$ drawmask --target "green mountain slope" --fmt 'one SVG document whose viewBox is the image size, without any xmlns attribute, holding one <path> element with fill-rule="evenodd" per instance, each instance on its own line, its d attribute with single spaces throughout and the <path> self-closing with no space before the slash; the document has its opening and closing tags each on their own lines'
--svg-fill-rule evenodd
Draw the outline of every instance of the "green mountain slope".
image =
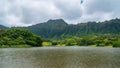
<svg viewBox="0 0 120 68">
<path fill-rule="evenodd" d="M 120 19 L 113 19 L 108 21 L 100 22 L 94 22 L 80 23 L 75 25 L 71 24 L 67 24 L 63 19 L 58 19 L 54 20 L 48 20 L 47 22 L 34 25 L 27 27 L 25 27 L 25 28 L 30 30 L 36 34 L 37 34 L 44 38 L 52 38 L 56 37 L 58 38 L 72 36 L 79 35 L 94 34 L 120 34 Z"/>
<path fill-rule="evenodd" d="M 66 29 L 68 25 L 65 21 L 61 19 L 56 19 L 58 20 L 48 20 L 47 22 L 38 24 L 31 26 L 27 27 L 27 29 L 28 29 L 35 33 L 36 34 L 37 34 L 45 38 L 46 38 L 50 37 L 48 38 L 53 37 L 57 37 L 62 35 L 65 31 L 65 29 Z"/>
</svg>

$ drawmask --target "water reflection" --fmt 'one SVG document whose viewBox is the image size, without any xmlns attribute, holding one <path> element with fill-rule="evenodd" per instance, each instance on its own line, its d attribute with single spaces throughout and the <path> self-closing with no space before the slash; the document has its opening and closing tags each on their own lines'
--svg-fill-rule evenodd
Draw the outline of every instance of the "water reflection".
<svg viewBox="0 0 120 68">
<path fill-rule="evenodd" d="M 118 48 L 100 48 L 84 47 L 44 47 L 40 48 L 23 48 L 21 49 L 17 48 L 11 49 L 13 48 L 0 49 L 0 68 L 119 68 L 120 66 L 120 49 Z"/>
</svg>

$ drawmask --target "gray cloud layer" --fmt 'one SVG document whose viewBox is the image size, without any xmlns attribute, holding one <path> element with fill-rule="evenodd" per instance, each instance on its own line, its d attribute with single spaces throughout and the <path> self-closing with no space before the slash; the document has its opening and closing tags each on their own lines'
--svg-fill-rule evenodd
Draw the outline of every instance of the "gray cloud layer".
<svg viewBox="0 0 120 68">
<path fill-rule="evenodd" d="M 108 20 L 113 18 L 120 17 L 120 10 L 119 6 L 120 0 L 83 0 L 85 1 L 81 4 L 80 5 L 80 0 L 0 0 L 0 24 L 8 26 L 26 26 L 43 22 L 47 21 L 49 19 L 63 18 L 64 19 L 68 22 L 71 23 L 85 22 L 90 21 L 101 21 Z"/>
</svg>

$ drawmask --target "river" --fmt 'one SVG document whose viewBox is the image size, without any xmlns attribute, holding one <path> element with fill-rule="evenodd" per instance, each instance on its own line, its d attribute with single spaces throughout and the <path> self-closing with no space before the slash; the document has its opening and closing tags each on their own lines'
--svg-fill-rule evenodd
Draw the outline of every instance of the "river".
<svg viewBox="0 0 120 68">
<path fill-rule="evenodd" d="M 0 68 L 120 68 L 120 48 L 112 48 L 96 47 L 40 47 L 36 48 L 1 48 L 0 51 Z"/>
</svg>

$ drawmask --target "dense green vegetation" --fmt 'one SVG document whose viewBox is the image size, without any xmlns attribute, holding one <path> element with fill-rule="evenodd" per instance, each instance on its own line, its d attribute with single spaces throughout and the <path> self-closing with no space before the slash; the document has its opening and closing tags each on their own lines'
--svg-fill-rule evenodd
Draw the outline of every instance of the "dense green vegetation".
<svg viewBox="0 0 120 68">
<path fill-rule="evenodd" d="M 87 35 L 94 34 L 99 35 L 104 34 L 119 35 L 120 33 L 120 19 L 116 19 L 118 18 L 114 19 L 113 19 L 109 21 L 99 22 L 93 22 L 81 23 L 74 25 L 76 24 L 72 25 L 74 24 L 68 24 L 63 20 L 62 19 L 52 20 L 47 21 L 47 22 L 34 25 L 27 27 L 23 27 L 30 30 L 34 33 L 41 36 L 41 37 L 49 39 L 54 38 L 58 38 L 60 39 L 68 37 L 77 36 Z"/>
<path fill-rule="evenodd" d="M 56 40 L 58 41 L 54 40 L 51 42 L 53 45 L 54 46 L 93 46 L 106 47 L 120 47 L 120 36 L 109 35 L 105 34 L 106 35 L 100 35 L 102 36 L 98 35 L 100 36 L 94 35 L 90 35 L 78 36 L 80 37 L 76 36 L 75 36 L 67 38 L 60 40 Z"/>
<path fill-rule="evenodd" d="M 49 38 L 50 39 L 54 37 L 60 38 L 61 35 L 64 34 L 65 30 L 66 29 L 68 25 L 64 20 L 60 19 L 56 20 L 50 20 L 44 23 L 42 23 L 34 25 L 28 27 L 24 27 L 25 29 L 29 29 L 30 30 L 34 33 L 41 36 L 41 37 L 45 38 Z"/>
<path fill-rule="evenodd" d="M 16 28 L 10 28 L 12 29 L 4 30 L 0 30 L 0 47 L 31 47 L 42 46 L 42 39 L 28 30 L 24 29 Z"/>
<path fill-rule="evenodd" d="M 120 19 L 116 19 L 118 18 L 108 21 L 100 22 L 96 22 L 80 23 L 75 25 L 71 24 L 67 24 L 64 20 L 60 19 L 54 20 L 50 20 L 44 23 L 36 24 L 38 25 L 33 25 L 28 27 L 12 28 L 8 29 L 7 27 L 1 26 L 0 27 L 1 28 L 0 33 L 0 47 L 30 47 L 47 46 L 91 46 L 108 47 L 120 47 Z M 40 36 L 45 39 L 44 40 L 39 37 Z M 32 31 L 29 31 L 30 30 Z M 33 34 L 34 33 L 36 34 Z"/>
</svg>

